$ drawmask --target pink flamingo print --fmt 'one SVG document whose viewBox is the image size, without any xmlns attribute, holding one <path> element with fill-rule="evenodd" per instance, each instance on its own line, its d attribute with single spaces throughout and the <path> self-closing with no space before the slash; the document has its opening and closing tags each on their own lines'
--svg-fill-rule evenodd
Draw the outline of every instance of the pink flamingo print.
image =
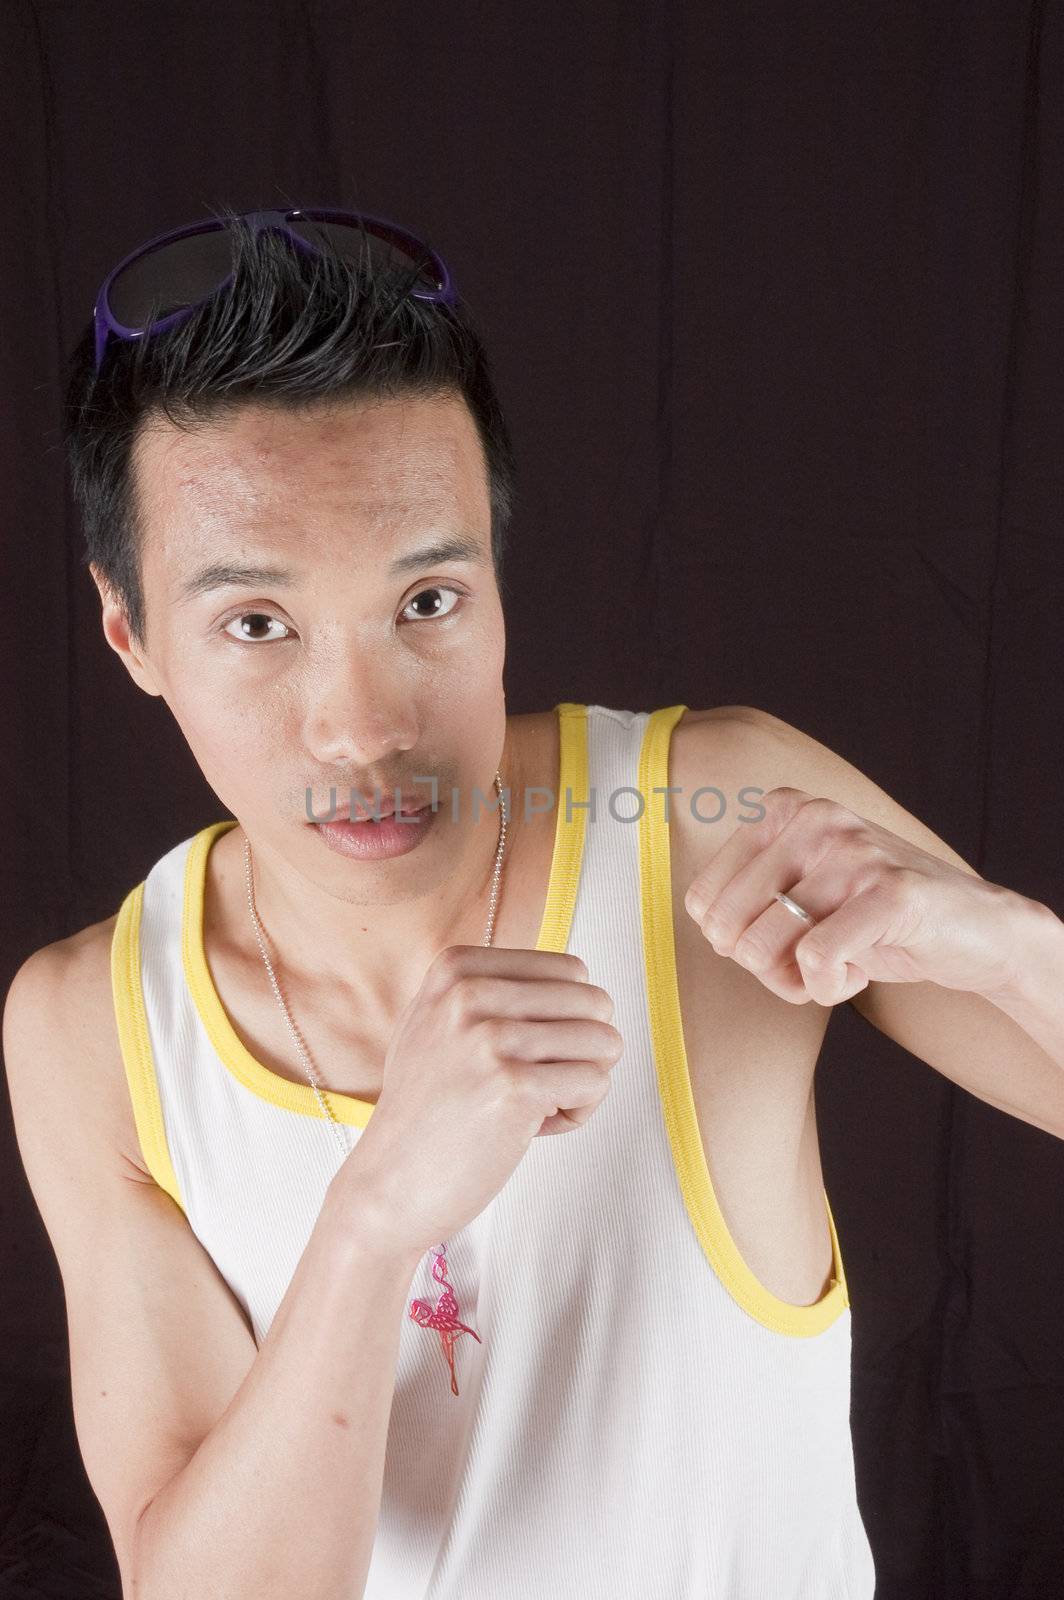
<svg viewBox="0 0 1064 1600">
<path fill-rule="evenodd" d="M 458 1305 L 452 1287 L 447 1280 L 447 1262 L 442 1245 L 439 1253 L 435 1254 L 432 1269 L 433 1277 L 445 1287 L 435 1306 L 420 1298 L 413 1300 L 408 1316 L 421 1326 L 437 1330 L 440 1334 L 441 1344 L 450 1369 L 452 1393 L 457 1396 L 459 1392 L 457 1385 L 453 1349 L 460 1332 L 469 1332 L 480 1342 L 480 1337 L 474 1329 L 460 1322 L 457 1317 Z"/>
</svg>

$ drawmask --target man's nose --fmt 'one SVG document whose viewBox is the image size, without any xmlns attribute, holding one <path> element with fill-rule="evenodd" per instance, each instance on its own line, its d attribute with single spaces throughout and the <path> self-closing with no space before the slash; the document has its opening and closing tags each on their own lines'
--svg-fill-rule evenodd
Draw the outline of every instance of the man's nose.
<svg viewBox="0 0 1064 1600">
<path fill-rule="evenodd" d="M 371 767 L 391 751 L 408 749 L 416 742 L 417 728 L 412 698 L 395 682 L 393 674 L 350 660 L 341 663 L 318 685 L 306 712 L 304 741 L 309 754 L 322 766 L 343 765 Z"/>
</svg>

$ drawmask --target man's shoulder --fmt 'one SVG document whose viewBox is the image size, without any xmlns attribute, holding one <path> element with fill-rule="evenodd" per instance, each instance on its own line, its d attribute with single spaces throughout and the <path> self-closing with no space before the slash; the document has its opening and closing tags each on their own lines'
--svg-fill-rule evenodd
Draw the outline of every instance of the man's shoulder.
<svg viewBox="0 0 1064 1600">
<path fill-rule="evenodd" d="M 34 985 L 43 994 L 48 993 L 53 1003 L 52 1015 L 66 1014 L 71 1009 L 76 1016 L 80 1003 L 105 988 L 110 991 L 110 950 L 119 912 L 110 916 L 37 948 L 25 959 L 15 976 L 9 994 L 17 984 L 24 988 Z"/>
<path fill-rule="evenodd" d="M 673 727 L 670 752 L 670 770 L 688 771 L 692 777 L 701 775 L 701 783 L 715 784 L 714 771 L 729 777 L 737 776 L 744 759 L 753 763 L 749 771 L 763 770 L 765 757 L 778 737 L 777 730 L 787 727 L 769 713 L 747 705 L 723 705 L 709 708 L 686 708 Z M 752 785 L 758 781 L 754 775 L 742 779 Z"/>
<path fill-rule="evenodd" d="M 111 972 L 111 947 L 118 912 L 38 948 L 23 961 L 8 989 L 3 1008 L 4 1059 L 7 1075 L 18 1072 L 53 1120 L 103 1119 L 116 1155 L 136 1175 L 148 1176 L 140 1157 L 115 1020 Z"/>
<path fill-rule="evenodd" d="M 683 714 L 676 726 L 677 733 L 682 729 L 697 726 L 730 730 L 735 733 L 744 732 L 751 737 L 776 729 L 785 729 L 788 725 L 768 712 L 753 706 L 741 704 L 728 704 L 705 708 L 685 707 Z"/>
<path fill-rule="evenodd" d="M 781 730 L 788 726 L 769 714 L 749 705 L 725 705 L 709 708 L 687 708 L 673 727 L 669 755 L 669 784 L 676 791 L 669 812 L 675 850 L 682 853 L 683 870 L 696 870 L 707 863 L 763 793 L 780 783 Z"/>
</svg>

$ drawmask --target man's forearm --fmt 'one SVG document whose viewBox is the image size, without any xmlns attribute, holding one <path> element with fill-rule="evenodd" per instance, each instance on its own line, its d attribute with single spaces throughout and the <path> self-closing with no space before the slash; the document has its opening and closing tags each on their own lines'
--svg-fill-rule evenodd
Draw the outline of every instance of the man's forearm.
<svg viewBox="0 0 1064 1600">
<path fill-rule="evenodd" d="M 303 1255 L 247 1376 L 226 1411 L 182 1470 L 155 1496 L 140 1520 L 134 1562 L 136 1600 L 201 1600 L 204 1595 L 223 1595 L 229 1600 L 358 1600 L 363 1594 L 379 1517 L 384 1461 L 403 1312 L 418 1258 L 387 1246 L 377 1225 L 375 1209 L 350 1181 L 350 1159 L 334 1180 Z"/>
<path fill-rule="evenodd" d="M 1013 926 L 1016 954 L 1015 973 L 1009 984 L 985 996 L 1013 1020 L 1064 1070 L 1064 923 L 1044 904 L 1018 895 Z"/>
</svg>

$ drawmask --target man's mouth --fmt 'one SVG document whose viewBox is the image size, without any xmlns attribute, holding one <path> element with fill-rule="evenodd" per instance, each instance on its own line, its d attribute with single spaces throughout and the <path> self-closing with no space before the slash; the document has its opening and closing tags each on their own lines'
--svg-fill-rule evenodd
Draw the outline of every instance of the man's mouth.
<svg viewBox="0 0 1064 1600">
<path fill-rule="evenodd" d="M 326 815 L 314 818 L 316 822 L 349 821 L 353 823 L 367 822 L 373 824 L 396 815 L 415 816 L 431 803 L 417 798 L 401 799 L 397 809 L 394 796 L 382 795 L 379 804 L 368 807 L 357 805 L 353 811 L 348 803 L 339 804 Z"/>
<path fill-rule="evenodd" d="M 347 818 L 339 817 L 335 820 L 349 820 L 356 823 L 361 822 L 368 822 L 371 826 L 394 815 L 414 816 L 424 809 L 427 803 L 419 805 L 403 805 L 397 813 L 394 803 L 386 805 L 382 802 L 377 814 L 356 811 L 353 817 Z"/>
<path fill-rule="evenodd" d="M 314 826 L 319 840 L 330 849 L 353 858 L 368 861 L 383 860 L 405 854 L 417 847 L 433 826 L 437 814 L 430 802 L 401 807 L 397 814 L 393 800 L 386 811 L 383 799 L 377 816 L 370 813 L 360 816 L 357 806 L 354 819 L 349 816 L 347 805 L 342 816 L 323 818 Z"/>
</svg>

